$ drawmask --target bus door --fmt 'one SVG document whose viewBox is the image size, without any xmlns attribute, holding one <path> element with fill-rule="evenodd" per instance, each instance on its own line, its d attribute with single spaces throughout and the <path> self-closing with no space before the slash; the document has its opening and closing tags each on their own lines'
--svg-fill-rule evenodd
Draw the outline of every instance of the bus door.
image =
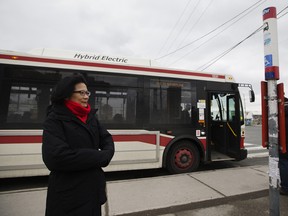
<svg viewBox="0 0 288 216">
<path fill-rule="evenodd" d="M 207 156 L 212 160 L 222 160 L 234 158 L 237 158 L 240 153 L 241 128 L 240 119 L 241 106 L 238 95 L 233 93 L 225 93 L 210 93 L 210 99 L 208 108 L 208 112 L 209 120 L 208 125 L 210 125 L 208 132 L 208 140 L 210 140 L 210 144 L 208 148 L 208 152 L 211 153 L 211 157 Z"/>
<path fill-rule="evenodd" d="M 227 154 L 231 157 L 236 158 L 236 159 L 240 157 L 240 153 L 241 133 L 241 125 L 245 123 L 244 122 L 242 110 L 242 105 L 241 105 L 239 96 L 236 94 L 229 94 L 231 95 L 227 95 L 227 104 L 226 102 L 227 110 L 227 122 L 226 124 L 228 128 L 227 129 L 227 135 L 228 143 Z"/>
</svg>

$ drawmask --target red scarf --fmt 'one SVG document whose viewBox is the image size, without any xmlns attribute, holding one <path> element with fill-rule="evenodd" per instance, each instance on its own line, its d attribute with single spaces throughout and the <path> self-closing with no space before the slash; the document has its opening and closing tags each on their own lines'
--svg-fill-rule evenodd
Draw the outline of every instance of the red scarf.
<svg viewBox="0 0 288 216">
<path fill-rule="evenodd" d="M 74 102 L 70 100 L 65 100 L 64 104 L 65 104 L 68 109 L 78 118 L 84 123 L 86 123 L 87 118 L 89 113 L 91 110 L 89 103 L 87 107 L 83 107 L 81 104 Z"/>
</svg>

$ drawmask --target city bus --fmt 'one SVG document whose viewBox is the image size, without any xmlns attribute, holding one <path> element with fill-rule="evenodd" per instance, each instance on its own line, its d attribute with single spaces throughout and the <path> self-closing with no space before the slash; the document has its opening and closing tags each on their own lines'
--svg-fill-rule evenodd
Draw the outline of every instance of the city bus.
<svg viewBox="0 0 288 216">
<path fill-rule="evenodd" d="M 42 132 L 42 124 L 46 115 L 46 109 L 50 102 L 50 96 L 54 86 L 61 78 L 74 74 L 82 74 L 88 82 L 88 88 L 91 93 L 89 102 L 92 107 L 97 109 L 97 118 L 109 131 L 112 135 L 115 143 L 115 154 L 110 164 L 104 171 L 115 171 L 164 168 L 173 173 L 182 173 L 195 171 L 202 164 L 223 160 L 243 160 L 248 156 L 244 144 L 244 113 L 239 92 L 240 86 L 249 87 L 253 93 L 252 85 L 236 83 L 231 75 L 217 74 L 160 67 L 153 61 L 75 51 L 66 51 L 47 49 L 37 49 L 27 53 L 0 50 L 0 178 L 48 175 L 49 172 L 43 163 L 41 154 Z"/>
</svg>

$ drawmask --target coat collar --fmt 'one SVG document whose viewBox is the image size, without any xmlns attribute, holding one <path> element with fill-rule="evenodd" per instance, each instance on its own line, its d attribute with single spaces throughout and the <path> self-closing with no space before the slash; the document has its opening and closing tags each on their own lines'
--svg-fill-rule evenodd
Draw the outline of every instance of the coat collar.
<svg viewBox="0 0 288 216">
<path fill-rule="evenodd" d="M 50 105 L 47 109 L 47 116 L 51 115 L 50 114 L 50 113 L 54 113 L 56 118 L 60 120 L 68 121 L 72 121 L 82 122 L 63 104 L 53 104 L 55 105 Z M 87 123 L 94 117 L 97 111 L 96 109 L 91 109 L 90 113 L 88 114 Z"/>
</svg>

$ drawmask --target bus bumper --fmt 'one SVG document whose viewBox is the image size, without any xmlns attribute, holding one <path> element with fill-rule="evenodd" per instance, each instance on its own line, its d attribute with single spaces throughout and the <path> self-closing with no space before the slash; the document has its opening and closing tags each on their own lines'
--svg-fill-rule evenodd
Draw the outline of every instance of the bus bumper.
<svg viewBox="0 0 288 216">
<path fill-rule="evenodd" d="M 240 149 L 240 153 L 238 158 L 236 159 L 239 161 L 247 158 L 247 153 L 248 155 L 247 149 Z"/>
</svg>

